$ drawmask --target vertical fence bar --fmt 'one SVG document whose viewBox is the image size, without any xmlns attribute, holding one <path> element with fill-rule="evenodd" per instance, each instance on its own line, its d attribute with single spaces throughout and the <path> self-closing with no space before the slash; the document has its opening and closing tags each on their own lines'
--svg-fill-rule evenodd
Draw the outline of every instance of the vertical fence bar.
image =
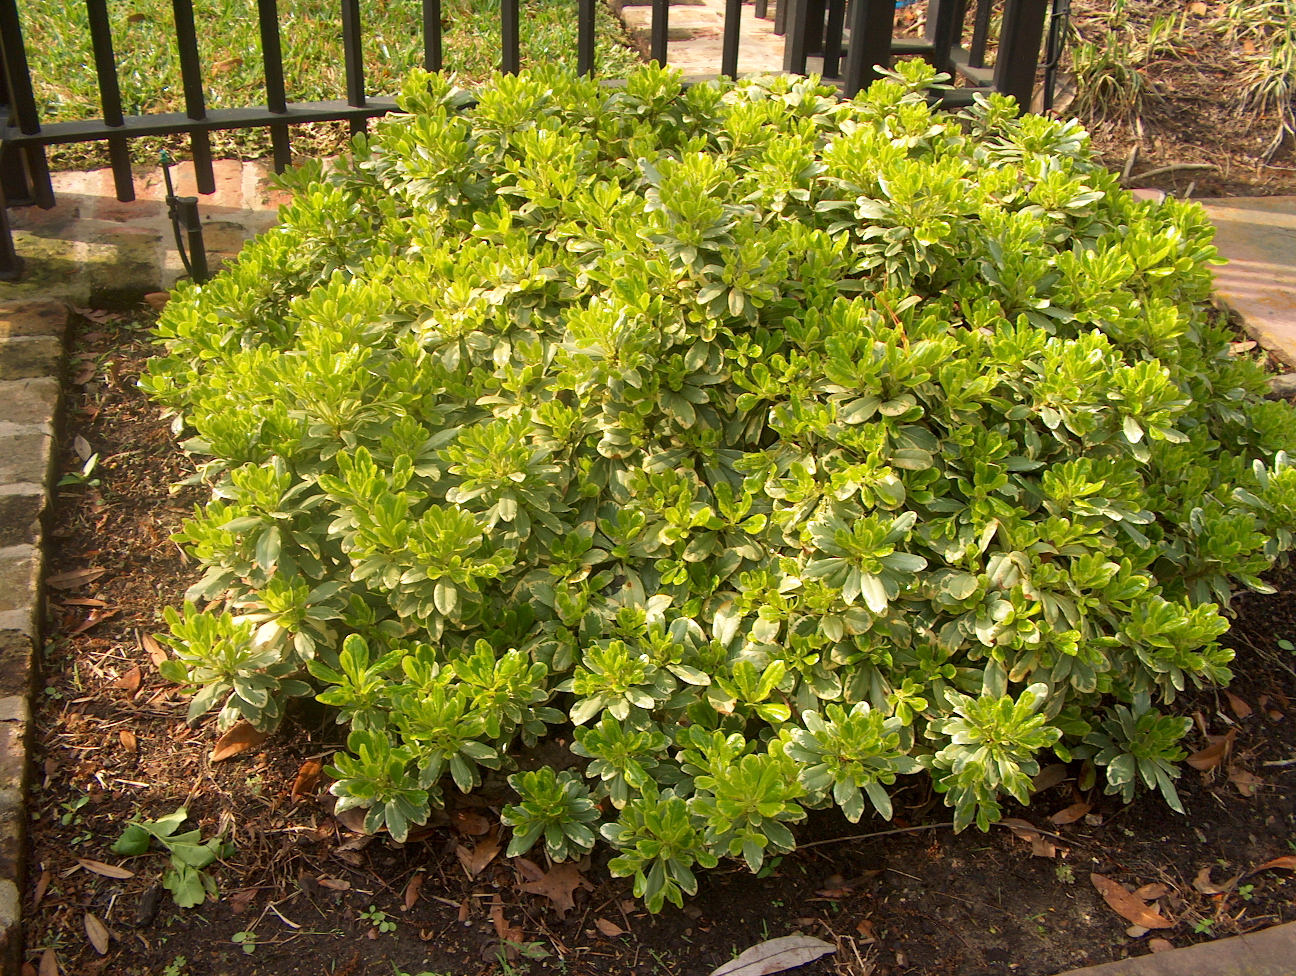
<svg viewBox="0 0 1296 976">
<path fill-rule="evenodd" d="M 257 0 L 259 25 L 268 109 L 273 113 L 286 113 L 286 96 L 281 43 L 276 0 Z M 291 162 L 291 146 L 287 123 L 270 125 L 275 172 L 283 172 Z"/>
<path fill-rule="evenodd" d="M 994 77 L 994 86 L 998 92 L 1015 97 L 1023 112 L 1030 109 L 1044 26 L 1049 0 L 1006 0 Z"/>
<path fill-rule="evenodd" d="M 182 81 L 187 115 L 190 119 L 201 120 L 205 118 L 205 99 L 203 91 L 200 56 L 197 42 L 192 0 L 172 0 L 176 29 Z M 209 135 L 204 129 L 190 133 L 196 183 L 199 193 L 208 194 L 215 192 L 215 185 Z"/>
<path fill-rule="evenodd" d="M 359 4 L 358 0 L 341 0 L 342 32 L 348 104 L 355 107 L 364 107 L 366 103 L 364 84 L 361 25 Z M 353 118 L 350 122 L 350 129 L 353 134 L 365 131 L 366 121 L 362 118 Z"/>
<path fill-rule="evenodd" d="M 667 62 L 668 42 L 669 6 L 670 0 L 652 0 L 650 55 L 650 59 L 664 66 Z"/>
<path fill-rule="evenodd" d="M 16 252 L 12 236 L 12 231 L 7 217 L 8 202 L 4 192 L 3 181 L 0 181 L 0 280 L 14 280 L 20 277 L 23 269 L 23 260 Z M 0 146 L 0 167 L 4 162 L 4 158 L 12 154 Z"/>
<path fill-rule="evenodd" d="M 932 63 L 937 72 L 949 72 L 951 64 L 950 51 L 955 33 L 954 21 L 959 5 L 956 0 L 929 0 L 925 32 L 925 36 L 933 44 Z"/>
<path fill-rule="evenodd" d="M 520 69 L 520 44 L 519 37 L 520 7 L 519 0 L 501 0 L 501 42 L 502 48 L 501 71 L 507 74 L 517 74 Z"/>
<path fill-rule="evenodd" d="M 422 21 L 425 71 L 439 72 L 442 68 L 442 47 L 441 0 L 422 0 Z"/>
<path fill-rule="evenodd" d="M 801 75 L 806 74 L 807 47 L 807 28 L 806 17 L 809 0 L 778 0 L 780 13 L 787 7 L 784 26 L 786 32 L 785 36 L 783 69 L 786 73 Z M 860 5 L 868 0 L 855 0 L 855 4 Z"/>
<path fill-rule="evenodd" d="M 0 0 L 0 55 L 2 55 L 6 89 L 13 123 L 25 134 L 39 134 L 40 125 L 16 0 Z M 6 172 L 6 178 L 23 187 L 21 198 L 12 194 L 12 184 L 10 190 L 12 203 L 31 201 L 46 210 L 54 205 L 54 197 L 43 147 L 30 147 L 19 154 L 7 153 L 0 155 L 0 167 Z"/>
<path fill-rule="evenodd" d="M 757 19 L 768 19 L 768 0 L 755 0 L 754 5 L 754 14 Z"/>
<path fill-rule="evenodd" d="M 1052 0 L 1052 6 L 1049 17 L 1044 69 L 1042 99 L 1042 112 L 1050 112 L 1053 108 L 1058 70 L 1065 47 L 1069 27 L 1070 13 L 1070 0 Z"/>
<path fill-rule="evenodd" d="M 895 9 L 894 0 L 852 0 L 850 41 L 845 76 L 845 96 L 851 98 L 879 77 L 873 69 L 875 65 L 889 68 L 891 61 L 892 36 L 894 29 Z"/>
<path fill-rule="evenodd" d="M 590 76 L 594 76 L 595 52 L 595 0 L 578 0 L 578 74 Z"/>
<path fill-rule="evenodd" d="M 773 32 L 776 36 L 784 36 L 786 32 L 787 8 L 791 0 L 775 0 L 776 4 L 774 17 Z"/>
<path fill-rule="evenodd" d="M 993 5 L 992 0 L 977 0 L 977 4 L 972 37 L 969 52 L 969 67 L 985 67 L 985 53 L 987 44 Z"/>
<path fill-rule="evenodd" d="M 86 0 L 91 39 L 104 122 L 111 127 L 123 127 L 124 121 L 118 77 L 106 0 Z M 125 137 L 110 137 L 107 141 L 117 197 L 119 201 L 128 202 L 135 199 L 129 148 Z"/>
<path fill-rule="evenodd" d="M 741 19 L 743 0 L 726 0 L 725 5 L 723 32 L 721 74 L 731 79 L 737 78 Z"/>
<path fill-rule="evenodd" d="M 825 32 L 822 75 L 827 78 L 838 78 L 840 73 L 845 7 L 845 0 L 828 0 L 827 24 Z"/>
</svg>

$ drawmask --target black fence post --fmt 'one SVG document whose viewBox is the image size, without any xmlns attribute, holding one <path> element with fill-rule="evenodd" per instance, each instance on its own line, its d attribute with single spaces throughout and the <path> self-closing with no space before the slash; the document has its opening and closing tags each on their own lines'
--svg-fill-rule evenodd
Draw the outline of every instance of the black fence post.
<svg viewBox="0 0 1296 976">
<path fill-rule="evenodd" d="M 502 54 L 501 71 L 507 74 L 517 74 L 520 69 L 520 46 L 519 35 L 520 7 L 519 0 L 501 0 L 501 34 Z"/>
<path fill-rule="evenodd" d="M 366 103 L 363 69 L 362 38 L 359 2 L 355 0 L 342 0 L 341 5 L 342 31 L 348 104 L 355 107 L 364 107 Z M 350 127 L 353 135 L 365 131 L 365 118 L 352 118 Z"/>
<path fill-rule="evenodd" d="M 650 54 L 650 60 L 654 61 L 663 66 L 667 63 L 668 45 L 669 4 L 670 0 L 652 0 Z"/>
<path fill-rule="evenodd" d="M 9 114 L 8 122 L 17 126 L 24 135 L 37 135 L 41 130 L 16 0 L 0 0 L 0 49 Z M 43 146 L 25 146 L 20 153 L 0 153 L 0 176 L 5 180 L 9 202 L 13 205 L 34 204 L 46 210 L 54 205 L 54 197 Z"/>
<path fill-rule="evenodd" d="M 280 33 L 276 0 L 258 0 L 258 14 L 268 111 L 278 114 L 286 114 L 287 108 Z M 270 125 L 275 172 L 282 173 L 291 162 L 291 146 L 288 125 L 274 124 Z"/>
<path fill-rule="evenodd" d="M 426 71 L 439 72 L 442 68 L 442 49 L 441 0 L 422 0 L 422 18 L 424 53 L 424 66 Z"/>
<path fill-rule="evenodd" d="M 807 54 L 807 7 L 812 0 L 779 0 L 781 13 L 786 4 L 785 34 L 783 68 L 784 72 L 800 75 L 806 74 Z M 857 6 L 868 0 L 854 0 Z"/>
<path fill-rule="evenodd" d="M 200 58 L 197 42 L 192 0 L 172 0 L 182 81 L 187 117 L 199 121 L 206 119 L 205 100 L 202 82 Z M 190 132 L 195 177 L 198 193 L 209 194 L 216 192 L 209 135 L 206 129 L 197 129 Z"/>
<path fill-rule="evenodd" d="M 845 97 L 852 98 L 860 91 L 867 88 L 878 76 L 874 69 L 875 64 L 889 69 L 891 62 L 892 34 L 894 30 L 895 12 L 894 0 L 853 0 L 851 14 L 851 39 L 848 51 L 844 88 Z"/>
<path fill-rule="evenodd" d="M 595 52 L 596 0 L 578 0 L 578 73 L 582 75 L 593 76 L 594 72 Z"/>
<path fill-rule="evenodd" d="M 106 0 L 86 0 L 89 25 L 104 123 L 112 127 L 123 127 L 124 118 Z M 110 137 L 107 141 L 117 197 L 118 201 L 127 202 L 135 199 L 129 146 L 125 137 Z"/>
<path fill-rule="evenodd" d="M 724 18 L 721 69 L 720 74 L 733 80 L 737 77 L 742 7 L 744 0 L 726 0 Z"/>
<path fill-rule="evenodd" d="M 960 13 L 961 5 L 957 0 L 929 0 L 925 30 L 925 37 L 933 44 L 932 63 L 937 72 L 949 72 L 951 63 L 950 51 L 955 35 L 955 17 Z"/>
<path fill-rule="evenodd" d="M 1023 112 L 1030 110 L 1044 26 L 1049 0 L 1006 0 L 1003 16 L 1003 23 L 994 76 L 994 87 L 998 92 L 1015 97 Z"/>
</svg>

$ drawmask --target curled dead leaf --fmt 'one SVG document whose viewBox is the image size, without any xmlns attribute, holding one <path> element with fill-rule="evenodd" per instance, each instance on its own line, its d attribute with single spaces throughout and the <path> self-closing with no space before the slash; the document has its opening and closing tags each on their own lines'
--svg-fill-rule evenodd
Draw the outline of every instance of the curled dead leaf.
<svg viewBox="0 0 1296 976">
<path fill-rule="evenodd" d="M 1091 804 L 1084 802 L 1077 802 L 1053 814 L 1049 819 L 1053 824 L 1061 826 L 1073 823 L 1083 818 L 1092 808 Z"/>
<path fill-rule="evenodd" d="M 315 880 L 320 886 L 335 891 L 345 891 L 350 890 L 351 886 L 350 882 L 343 879 L 336 879 L 329 877 L 320 877 Z"/>
<path fill-rule="evenodd" d="M 405 889 L 402 910 L 407 912 L 412 909 L 417 902 L 419 897 L 419 892 L 425 880 L 425 875 L 421 870 L 412 875 Z"/>
<path fill-rule="evenodd" d="M 241 914 L 248 908 L 255 899 L 258 889 L 254 888 L 248 888 L 236 892 L 229 896 L 229 901 L 231 908 L 232 914 Z"/>
<path fill-rule="evenodd" d="M 160 311 L 166 306 L 170 299 L 170 292 L 151 292 L 144 295 L 144 301 L 148 303 L 153 308 Z M 144 19 L 143 15 L 132 15 L 140 17 L 140 19 Z"/>
<path fill-rule="evenodd" d="M 1285 855 L 1269 860 L 1252 869 L 1249 873 L 1254 874 L 1267 869 L 1274 868 L 1280 868 L 1288 870 L 1296 871 L 1296 856 L 1290 855 Z"/>
<path fill-rule="evenodd" d="M 1211 895 L 1225 894 L 1231 891 L 1242 875 L 1238 875 L 1220 885 L 1214 884 L 1211 879 L 1212 866 L 1208 865 L 1201 868 L 1195 877 L 1193 883 L 1194 889 L 1204 894 Z"/>
<path fill-rule="evenodd" d="M 1228 753 L 1236 736 L 1237 729 L 1231 729 L 1225 736 L 1208 736 L 1210 744 L 1186 758 L 1186 762 L 1194 768 L 1203 771 L 1215 768 L 1221 764 Z"/>
<path fill-rule="evenodd" d="M 122 746 L 128 753 L 137 753 L 138 745 L 137 735 L 132 731 L 127 729 L 123 729 L 119 731 L 119 740 Z"/>
<path fill-rule="evenodd" d="M 42 955 L 39 972 L 39 976 L 59 976 L 59 968 L 56 951 L 51 947 L 45 949 Z"/>
<path fill-rule="evenodd" d="M 1174 922 L 1160 915 L 1155 909 L 1115 880 L 1097 873 L 1090 873 L 1090 881 L 1103 897 L 1108 906 L 1128 921 L 1147 929 L 1156 929 L 1173 927 Z"/>
<path fill-rule="evenodd" d="M 1140 887 L 1133 892 L 1136 896 L 1148 901 L 1154 901 L 1168 894 L 1169 890 L 1167 886 L 1161 883 L 1152 883 Z"/>
<path fill-rule="evenodd" d="M 595 921 L 595 925 L 602 934 L 610 938 L 615 938 L 627 934 L 626 931 L 614 923 L 601 917 L 596 917 Z"/>
<path fill-rule="evenodd" d="M 139 641 L 142 648 L 149 656 L 155 667 L 158 667 L 168 659 L 169 655 L 163 646 L 152 635 L 144 634 L 139 636 Z"/>
<path fill-rule="evenodd" d="M 1242 796 L 1249 798 L 1254 797 L 1259 786 L 1265 784 L 1263 779 L 1247 771 L 1229 767 L 1229 781 L 1235 785 Z"/>
<path fill-rule="evenodd" d="M 1060 784 L 1068 778 L 1068 770 L 1066 765 L 1058 763 L 1046 766 L 1032 779 L 1032 792 L 1041 792 Z"/>
<path fill-rule="evenodd" d="M 295 800 L 312 795 L 317 791 L 322 774 L 322 764 L 316 761 L 306 760 L 301 766 L 294 780 L 291 790 L 291 799 Z"/>
<path fill-rule="evenodd" d="M 1146 934 L 1150 930 L 1140 925 L 1132 925 L 1126 929 L 1126 934 L 1132 938 L 1139 938 Z"/>
<path fill-rule="evenodd" d="M 455 810 L 451 817 L 451 823 L 456 831 L 469 836 L 482 836 L 489 832 L 491 824 L 485 817 L 471 810 Z"/>
<path fill-rule="evenodd" d="M 211 754 L 211 761 L 216 762 L 231 758 L 258 747 L 269 738 L 269 733 L 260 731 L 244 720 L 241 720 L 220 736 Z"/>
<path fill-rule="evenodd" d="M 116 609 L 95 609 L 90 612 L 84 621 L 69 632 L 69 636 L 76 636 L 85 632 L 102 622 L 116 616 L 120 611 Z M 133 671 L 139 671 L 136 667 Z"/>
<path fill-rule="evenodd" d="M 1225 694 L 1231 709 L 1238 719 L 1245 719 L 1253 713 L 1251 706 L 1236 694 L 1226 691 Z"/>
<path fill-rule="evenodd" d="M 1170 941 L 1162 938 L 1149 939 L 1148 946 L 1153 954 L 1174 950 L 1175 946 Z"/>
<path fill-rule="evenodd" d="M 1056 845 L 1029 822 L 1019 818 L 1003 818 L 1000 823 L 1008 827 L 1014 835 L 1030 844 L 1033 856 L 1051 858 L 1056 856 L 1057 849 Z"/>
<path fill-rule="evenodd" d="M 42 871 L 35 888 L 33 899 L 32 911 L 34 912 L 39 906 L 47 890 L 53 875 L 50 870 L 47 869 Z"/>
<path fill-rule="evenodd" d="M 456 845 L 456 853 L 462 865 L 469 876 L 474 878 L 488 866 L 500 852 L 502 846 L 498 836 L 498 830 L 493 830 L 486 836 L 479 840 L 471 850 L 462 845 Z"/>
</svg>

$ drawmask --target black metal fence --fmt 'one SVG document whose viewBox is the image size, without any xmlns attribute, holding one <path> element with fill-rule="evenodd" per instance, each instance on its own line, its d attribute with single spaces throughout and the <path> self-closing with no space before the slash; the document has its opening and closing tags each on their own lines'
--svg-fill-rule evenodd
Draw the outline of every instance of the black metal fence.
<svg viewBox="0 0 1296 976">
<path fill-rule="evenodd" d="M 291 161 L 290 125 L 311 122 L 348 121 L 353 132 L 363 131 L 368 119 L 396 109 L 394 99 L 366 95 L 363 65 L 363 35 L 359 0 L 339 0 L 346 83 L 345 99 L 289 103 L 286 97 L 277 0 L 257 0 L 266 97 L 265 106 L 207 110 L 192 0 L 171 0 L 185 105 L 184 113 L 124 116 L 106 0 L 86 0 L 102 119 L 41 124 L 16 0 L 0 0 L 0 157 L 0 278 L 17 278 L 22 264 L 14 249 L 6 208 L 12 206 L 53 207 L 54 196 L 44 149 L 50 145 L 92 141 L 106 141 L 118 200 L 125 202 L 135 199 L 128 138 L 188 133 L 199 194 L 216 192 L 209 132 L 220 129 L 270 128 L 275 169 L 281 172 Z M 970 49 L 961 47 L 968 0 L 928 0 L 926 39 L 893 38 L 896 0 L 849 0 L 817 0 L 776 0 L 776 32 L 786 34 L 783 70 L 804 75 L 812 55 L 821 57 L 824 77 L 839 78 L 848 97 L 875 79 L 874 65 L 889 65 L 894 56 L 922 54 L 943 71 L 956 71 L 972 85 L 1012 94 L 1029 107 L 1049 0 L 1004 0 L 995 68 L 983 68 L 994 0 L 977 0 Z M 442 69 L 442 0 L 421 0 L 423 60 L 428 71 Z M 500 0 L 502 71 L 519 71 L 520 0 Z M 720 75 L 737 75 L 743 0 L 725 0 Z M 581 74 L 595 71 L 595 0 L 576 0 L 578 31 L 576 65 Z M 666 64 L 670 0 L 651 0 L 649 58 Z M 769 17 L 769 0 L 755 0 L 757 17 Z"/>
</svg>

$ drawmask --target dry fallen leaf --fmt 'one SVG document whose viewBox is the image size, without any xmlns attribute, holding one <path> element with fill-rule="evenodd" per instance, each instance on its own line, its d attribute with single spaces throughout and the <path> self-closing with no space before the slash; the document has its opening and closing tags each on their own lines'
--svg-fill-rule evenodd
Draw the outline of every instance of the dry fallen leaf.
<svg viewBox="0 0 1296 976">
<path fill-rule="evenodd" d="M 1249 351 L 1256 348 L 1257 344 L 1256 340 L 1245 340 L 1230 343 L 1230 352 L 1234 355 Z"/>
<path fill-rule="evenodd" d="M 110 878 L 122 880 L 134 877 L 134 872 L 125 868 L 90 859 L 77 858 L 77 863 L 87 870 L 99 875 Z"/>
<path fill-rule="evenodd" d="M 237 892 L 229 896 L 229 900 L 232 913 L 236 914 L 240 914 L 246 910 L 254 900 L 257 893 L 258 889 L 254 888 L 249 888 Z"/>
<path fill-rule="evenodd" d="M 169 656 L 167 652 L 157 640 L 152 635 L 146 634 L 142 634 L 139 639 L 141 647 L 148 653 L 151 660 L 155 667 L 159 666 L 167 660 Z"/>
<path fill-rule="evenodd" d="M 1004 818 L 999 822 L 1010 828 L 1014 835 L 1030 844 L 1033 856 L 1052 858 L 1056 856 L 1057 847 L 1050 839 L 1044 836 L 1029 822 L 1019 818 Z"/>
<path fill-rule="evenodd" d="M 42 871 L 36 885 L 33 900 L 32 911 L 34 912 L 39 906 L 47 890 L 53 874 L 47 869 Z"/>
<path fill-rule="evenodd" d="M 767 976 L 804 965 L 823 956 L 836 952 L 835 946 L 822 940 L 803 935 L 792 935 L 766 941 L 751 947 L 729 962 L 712 971 L 711 976 Z"/>
<path fill-rule="evenodd" d="M 1215 885 L 1211 879 L 1212 866 L 1208 865 L 1200 869 L 1193 881 L 1193 887 L 1198 891 L 1204 894 L 1211 895 L 1225 894 L 1232 890 L 1237 881 L 1241 878 L 1241 873 L 1220 885 Z"/>
<path fill-rule="evenodd" d="M 1257 50 L 1255 43 L 1250 39 L 1244 39 L 1243 44 L 1243 51 L 1244 55 L 1251 56 L 1256 54 Z"/>
<path fill-rule="evenodd" d="M 483 871 L 494 859 L 500 853 L 501 845 L 498 836 L 498 831 L 494 830 L 477 842 L 474 848 L 470 850 L 462 845 L 456 846 L 456 853 L 462 865 L 471 877 L 475 877 Z"/>
<path fill-rule="evenodd" d="M 120 612 L 116 609 L 91 610 L 86 619 L 75 628 L 69 632 L 69 636 L 76 636 L 85 632 L 100 623 L 115 616 Z"/>
<path fill-rule="evenodd" d="M 126 692 L 128 696 L 133 696 L 138 690 L 142 682 L 142 673 L 140 667 L 133 667 L 113 683 L 115 687 Z"/>
<path fill-rule="evenodd" d="M 144 295 L 144 300 L 151 306 L 159 311 L 163 309 L 169 301 L 171 295 L 167 292 L 152 292 Z"/>
<path fill-rule="evenodd" d="M 107 929 L 95 915 L 87 912 L 84 918 L 84 925 L 88 938 L 96 952 L 102 956 L 108 953 L 110 937 Z"/>
<path fill-rule="evenodd" d="M 519 926 L 513 926 L 509 924 L 504 915 L 502 902 L 497 894 L 493 899 L 490 909 L 490 917 L 498 937 L 504 945 L 506 957 L 511 960 L 517 957 L 517 947 L 523 940 L 523 929 Z"/>
<path fill-rule="evenodd" d="M 1152 883 L 1140 887 L 1133 892 L 1134 895 L 1146 901 L 1154 901 L 1164 896 L 1169 893 L 1168 887 L 1161 883 Z"/>
<path fill-rule="evenodd" d="M 312 760 L 306 760 L 301 766 L 294 780 L 291 790 L 291 799 L 296 800 L 300 798 L 313 795 L 317 791 L 322 773 L 322 764 Z"/>
<path fill-rule="evenodd" d="M 1058 763 L 1047 766 L 1032 779 L 1032 792 L 1041 792 L 1065 781 L 1068 777 L 1068 770 L 1066 765 Z"/>
<path fill-rule="evenodd" d="M 1230 768 L 1229 773 L 1229 780 L 1235 785 L 1242 796 L 1249 798 L 1254 797 L 1258 787 L 1264 784 L 1264 780 L 1248 771 Z"/>
<path fill-rule="evenodd" d="M 133 731 L 126 729 L 119 730 L 119 740 L 122 746 L 127 752 L 132 753 L 137 752 L 138 744 L 137 736 Z"/>
<path fill-rule="evenodd" d="M 95 453 L 94 449 L 84 437 L 78 434 L 74 437 L 73 446 L 74 450 L 80 459 L 84 462 L 88 461 Z"/>
<path fill-rule="evenodd" d="M 1296 871 L 1296 856 L 1290 855 L 1278 857 L 1270 860 L 1252 869 L 1249 873 L 1254 874 L 1270 868 L 1280 868 L 1288 870 Z"/>
<path fill-rule="evenodd" d="M 1236 694 L 1225 691 L 1231 709 L 1238 719 L 1245 719 L 1253 713 L 1252 707 Z"/>
<path fill-rule="evenodd" d="M 1187 757 L 1186 762 L 1195 769 L 1204 770 L 1212 769 L 1220 765 L 1224 758 L 1230 750 L 1236 735 L 1236 729 L 1231 729 L 1225 736 L 1207 736 L 1211 744 Z"/>
<path fill-rule="evenodd" d="M 1148 945 L 1153 954 L 1174 950 L 1175 946 L 1168 940 L 1159 938 L 1149 940 Z"/>
<path fill-rule="evenodd" d="M 1077 802 L 1057 812 L 1050 817 L 1051 822 L 1057 825 L 1065 825 L 1073 823 L 1083 818 L 1092 808 L 1091 804 L 1083 802 Z"/>
<path fill-rule="evenodd" d="M 417 902 L 419 897 L 419 892 L 425 880 L 425 875 L 421 870 L 412 875 L 406 887 L 404 895 L 402 910 L 407 912 L 412 909 Z"/>
<path fill-rule="evenodd" d="M 518 885 L 518 890 L 548 898 L 552 903 L 560 919 L 565 917 L 567 911 L 575 909 L 574 890 L 582 887 L 592 892 L 596 887 L 582 876 L 574 863 L 566 862 L 553 866 L 541 880 Z"/>
<path fill-rule="evenodd" d="M 595 917 L 595 925 L 602 934 L 610 938 L 615 938 L 627 934 L 626 931 L 614 923 L 601 917 Z"/>
<path fill-rule="evenodd" d="M 65 598 L 60 601 L 60 605 L 66 607 L 81 606 L 101 608 L 109 606 L 106 601 L 90 598 Z"/>
<path fill-rule="evenodd" d="M 218 762 L 244 753 L 260 746 L 269 738 L 269 733 L 257 730 L 245 720 L 241 720 L 220 736 L 211 754 L 211 761 Z"/>
<path fill-rule="evenodd" d="M 876 938 L 873 920 L 865 918 L 860 920 L 856 927 L 858 933 L 865 944 L 875 942 Z"/>
<path fill-rule="evenodd" d="M 1092 872 L 1089 879 L 1110 907 L 1128 921 L 1148 929 L 1170 928 L 1175 923 L 1162 916 L 1142 899 L 1111 878 Z"/>
<path fill-rule="evenodd" d="M 516 857 L 511 860 L 518 873 L 524 877 L 526 881 L 541 881 L 544 877 L 544 870 L 538 865 L 526 858 L 522 857 Z"/>
<path fill-rule="evenodd" d="M 319 885 L 330 890 L 339 891 L 345 891 L 350 890 L 351 886 L 350 882 L 345 880 L 326 877 L 315 879 Z"/>
<path fill-rule="evenodd" d="M 108 571 L 98 567 L 90 567 L 82 569 L 73 570 L 46 578 L 46 584 L 56 589 L 70 589 L 87 584 L 96 580 Z"/>
<path fill-rule="evenodd" d="M 39 972 L 39 976 L 59 976 L 59 967 L 55 950 L 52 948 L 46 948 L 42 956 Z"/>
<path fill-rule="evenodd" d="M 463 834 L 471 836 L 482 836 L 489 832 L 491 825 L 487 819 L 481 815 L 469 810 L 456 810 L 451 816 L 451 822 L 455 830 Z"/>
<path fill-rule="evenodd" d="M 1189 5 L 1189 12 L 1195 16 L 1202 17 L 1208 16 L 1209 12 L 1208 5 L 1201 0 L 1197 0 Z"/>
</svg>

